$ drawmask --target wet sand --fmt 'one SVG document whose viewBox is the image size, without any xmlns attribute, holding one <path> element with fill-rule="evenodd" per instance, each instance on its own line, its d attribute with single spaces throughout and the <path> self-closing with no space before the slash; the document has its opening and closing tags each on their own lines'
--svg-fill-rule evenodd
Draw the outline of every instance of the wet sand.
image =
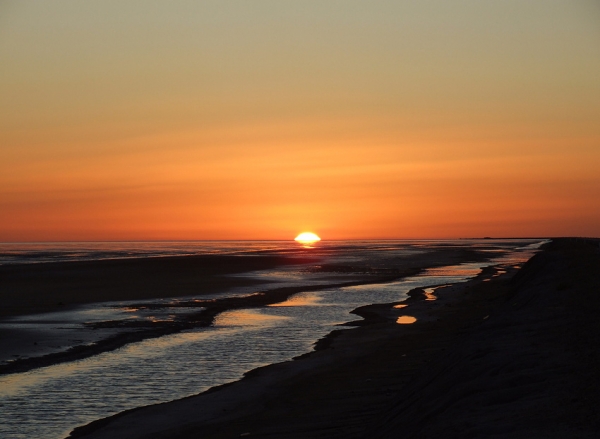
<svg viewBox="0 0 600 439">
<path fill-rule="evenodd" d="M 0 265 L 0 297 L 2 301 L 0 317 L 56 311 L 82 304 L 115 301 L 140 300 L 198 295 L 220 292 L 232 287 L 258 284 L 256 279 L 228 276 L 256 270 L 263 270 L 283 265 L 306 264 L 316 261 L 309 257 L 200 255 L 196 256 L 164 257 L 42 263 L 28 264 Z"/>
<path fill-rule="evenodd" d="M 351 331 L 335 331 L 317 344 L 317 350 L 296 360 L 265 367 L 250 372 L 240 381 L 212 389 L 202 394 L 172 402 L 128 411 L 75 430 L 71 437 L 100 438 L 232 438 L 236 437 L 303 438 L 564 437 L 599 437 L 600 425 L 596 410 L 600 403 L 600 288 L 600 251 L 598 241 L 556 240 L 515 275 L 516 269 L 504 273 L 491 267 L 473 281 L 432 291 L 415 290 L 405 303 L 368 306 L 355 311 L 367 320 Z M 413 324 L 396 324 L 397 318 L 404 315 L 417 318 Z"/>
</svg>

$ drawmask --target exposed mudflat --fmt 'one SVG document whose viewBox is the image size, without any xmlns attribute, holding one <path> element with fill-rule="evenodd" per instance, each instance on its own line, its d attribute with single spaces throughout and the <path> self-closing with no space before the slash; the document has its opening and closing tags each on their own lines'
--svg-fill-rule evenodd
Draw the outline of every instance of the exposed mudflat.
<svg viewBox="0 0 600 439">
<path fill-rule="evenodd" d="M 423 269 L 442 266 L 467 260 L 480 261 L 490 258 L 488 254 L 467 249 L 440 248 L 406 258 L 393 267 L 372 267 L 366 264 L 349 266 L 318 263 L 319 259 L 299 256 L 243 256 L 209 255 L 64 262 L 0 266 L 0 296 L 3 306 L 0 312 L 0 318 L 75 307 L 88 303 L 100 303 L 117 299 L 141 301 L 135 305 L 141 308 L 185 309 L 176 319 L 128 320 L 110 320 L 84 324 L 88 329 L 110 329 L 111 335 L 86 343 L 77 344 L 59 351 L 38 355 L 37 340 L 42 337 L 21 331 L 4 332 L 0 340 L 0 350 L 5 351 L 5 357 L 15 350 L 21 350 L 9 361 L 0 363 L 0 375 L 23 372 L 38 368 L 87 358 L 147 339 L 160 337 L 196 328 L 210 326 L 218 314 L 229 310 L 260 307 L 284 301 L 296 293 L 339 287 L 387 282 L 419 273 Z M 301 266 L 308 271 L 326 274 L 321 283 L 268 288 L 268 283 L 243 275 L 254 270 L 261 270 L 288 265 Z M 243 296 L 202 299 L 202 295 L 220 293 L 234 287 L 257 285 L 262 282 L 261 289 Z M 163 303 L 143 301 L 177 296 L 190 299 Z M 51 344 L 68 346 L 71 341 L 57 339 Z"/>
</svg>

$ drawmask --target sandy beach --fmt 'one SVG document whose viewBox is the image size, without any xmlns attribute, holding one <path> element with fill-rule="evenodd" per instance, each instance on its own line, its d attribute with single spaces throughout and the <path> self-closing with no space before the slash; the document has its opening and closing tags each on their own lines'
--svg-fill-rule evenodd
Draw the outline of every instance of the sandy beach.
<svg viewBox="0 0 600 439">
<path fill-rule="evenodd" d="M 557 239 L 521 269 L 503 272 L 490 268 L 468 283 L 434 290 L 435 300 L 430 300 L 431 291 L 414 290 L 406 302 L 363 307 L 355 312 L 366 320 L 353 330 L 334 332 L 318 343 L 316 351 L 296 360 L 253 370 L 243 380 L 186 399 L 133 410 L 75 429 L 71 438 L 213 438 L 256 437 L 282 438 L 509 437 L 598 437 L 600 427 L 595 408 L 599 403 L 600 324 L 596 317 L 600 307 L 600 251 L 596 240 Z M 395 322 L 402 314 L 417 318 L 414 324 L 400 325 Z"/>
</svg>

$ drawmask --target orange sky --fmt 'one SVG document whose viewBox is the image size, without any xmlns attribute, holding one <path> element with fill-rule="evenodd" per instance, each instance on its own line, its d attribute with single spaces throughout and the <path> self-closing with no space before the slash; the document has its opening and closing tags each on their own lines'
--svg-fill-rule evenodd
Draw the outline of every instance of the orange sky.
<svg viewBox="0 0 600 439">
<path fill-rule="evenodd" d="M 325 239 L 372 238 L 440 238 L 494 236 L 600 235 L 600 26 L 600 8 L 594 1 L 509 1 L 419 2 L 363 1 L 223 1 L 197 2 L 38 1 L 0 3 L 0 205 L 0 241 L 204 239 L 292 239 L 302 230 L 312 230 Z"/>
</svg>

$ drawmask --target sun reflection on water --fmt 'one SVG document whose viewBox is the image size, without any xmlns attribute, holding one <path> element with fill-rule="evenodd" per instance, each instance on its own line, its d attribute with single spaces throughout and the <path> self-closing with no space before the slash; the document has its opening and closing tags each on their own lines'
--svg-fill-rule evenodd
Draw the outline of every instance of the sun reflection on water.
<svg viewBox="0 0 600 439">
<path fill-rule="evenodd" d="M 304 293 L 306 294 L 300 294 L 290 297 L 286 301 L 269 305 L 269 307 L 295 307 L 302 306 L 317 305 L 322 299 L 318 295 L 314 294 Z"/>
<path fill-rule="evenodd" d="M 224 312 L 215 318 L 214 327 L 228 327 L 265 326 L 269 326 L 277 321 L 285 320 L 290 318 L 283 316 L 279 316 L 269 315 L 262 313 L 258 310 L 239 310 Z"/>
</svg>

